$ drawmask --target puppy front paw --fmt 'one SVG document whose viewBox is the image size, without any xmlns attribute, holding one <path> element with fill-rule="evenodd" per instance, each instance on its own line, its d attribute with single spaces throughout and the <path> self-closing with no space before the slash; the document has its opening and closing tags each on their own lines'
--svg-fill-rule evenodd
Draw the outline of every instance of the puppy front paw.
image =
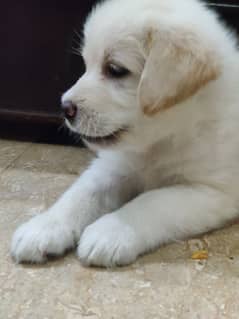
<svg viewBox="0 0 239 319">
<path fill-rule="evenodd" d="M 142 244 L 137 236 L 137 235 L 132 227 L 120 221 L 116 214 L 110 214 L 104 216 L 86 228 L 83 233 L 78 245 L 77 254 L 84 265 L 101 266 L 106 267 L 123 266 L 132 263 L 138 255 L 140 251 L 140 246 L 142 249 Z"/>
<path fill-rule="evenodd" d="M 52 255 L 54 256 L 61 255 L 67 250 L 75 246 L 75 241 L 74 234 L 71 228 L 67 223 L 57 221 L 56 219 L 49 216 L 48 213 L 44 213 L 35 217 L 28 222 L 20 226 L 16 231 L 13 237 L 11 247 L 11 254 L 14 260 L 18 263 L 24 262 L 37 263 L 42 263 L 46 262 L 48 257 Z"/>
</svg>

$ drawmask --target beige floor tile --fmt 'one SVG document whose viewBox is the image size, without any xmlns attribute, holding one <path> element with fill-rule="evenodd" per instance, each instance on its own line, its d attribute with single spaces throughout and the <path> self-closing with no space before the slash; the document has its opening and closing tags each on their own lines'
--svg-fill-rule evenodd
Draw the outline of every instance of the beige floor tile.
<svg viewBox="0 0 239 319">
<path fill-rule="evenodd" d="M 29 143 L 21 143 L 13 141 L 1 140 L 0 141 L 0 174 L 20 156 L 32 145 Z"/>
<path fill-rule="evenodd" d="M 8 169 L 3 172 L 0 177 L 0 318 L 19 319 L 79 319 L 83 318 L 96 319 L 238 319 L 239 305 L 239 225 L 235 225 L 201 237 L 163 247 L 156 252 L 140 258 L 133 266 L 111 270 L 83 268 L 74 253 L 45 265 L 37 266 L 30 265 L 26 266 L 14 264 L 9 255 L 9 247 L 13 230 L 22 222 L 42 211 L 54 201 L 76 178 L 75 172 L 83 171 L 91 157 L 86 150 L 82 150 L 42 145 L 35 145 L 28 150 Z M 191 260 L 192 252 L 206 248 L 209 252 L 208 260 L 199 261 Z"/>
<path fill-rule="evenodd" d="M 87 166 L 93 157 L 93 154 L 85 148 L 65 146 L 65 147 L 54 145 L 49 145 L 33 144 L 13 165 L 14 168 L 24 170 L 29 170 L 35 172 L 44 172 L 62 174 L 78 174 L 81 168 Z"/>
</svg>

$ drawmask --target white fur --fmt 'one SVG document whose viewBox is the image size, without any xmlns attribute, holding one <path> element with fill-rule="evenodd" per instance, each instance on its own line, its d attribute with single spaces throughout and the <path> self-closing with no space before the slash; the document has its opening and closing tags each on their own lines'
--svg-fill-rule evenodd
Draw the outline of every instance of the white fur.
<svg viewBox="0 0 239 319">
<path fill-rule="evenodd" d="M 97 6 L 87 20 L 84 31 L 85 40 L 82 52 L 88 70 L 71 89 L 64 94 L 63 101 L 70 100 L 78 106 L 78 118 L 71 128 L 75 131 L 88 136 L 102 136 L 110 134 L 124 127 L 128 129 L 114 145 L 102 146 L 88 143 L 89 147 L 96 150 L 99 157 L 69 190 L 46 212 L 23 225 L 16 231 L 12 243 L 12 254 L 17 262 L 44 262 L 49 254 L 59 255 L 78 244 L 77 253 L 84 264 L 106 266 L 123 265 L 132 262 L 141 254 L 157 248 L 160 244 L 181 239 L 214 229 L 239 215 L 239 136 L 238 132 L 239 122 L 239 55 L 234 38 L 209 10 L 196 0 L 108 0 Z M 195 54 L 195 59 L 209 59 L 209 63 L 220 70 L 217 79 L 210 81 L 192 96 L 167 110 L 157 112 L 152 116 L 144 115 L 142 104 L 149 102 L 156 105 L 168 94 L 175 93 L 182 78 L 186 76 L 194 55 L 187 57 L 174 66 L 169 58 L 171 48 L 170 43 L 174 41 L 186 51 L 189 47 Z M 119 81 L 105 78 L 102 72 L 102 65 L 106 55 L 130 69 L 132 75 Z M 150 30 L 158 34 L 154 44 L 153 64 L 149 67 L 149 53 L 146 48 L 146 33 Z"/>
</svg>

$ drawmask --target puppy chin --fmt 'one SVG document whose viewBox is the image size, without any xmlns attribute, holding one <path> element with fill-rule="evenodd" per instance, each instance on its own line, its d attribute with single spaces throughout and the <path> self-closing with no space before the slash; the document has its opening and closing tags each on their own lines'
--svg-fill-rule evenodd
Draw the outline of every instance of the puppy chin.
<svg viewBox="0 0 239 319">
<path fill-rule="evenodd" d="M 98 151 L 108 149 L 112 149 L 117 147 L 117 149 L 120 147 L 122 139 L 122 131 L 118 131 L 111 135 L 106 136 L 102 137 L 87 137 L 83 135 L 81 135 L 81 137 L 85 145 L 90 149 L 94 151 Z"/>
<path fill-rule="evenodd" d="M 72 132 L 79 137 L 78 138 L 82 140 L 85 145 L 90 149 L 94 150 L 99 150 L 109 148 L 111 148 L 119 144 L 122 138 L 122 135 L 128 130 L 124 129 L 120 129 L 116 130 L 110 134 L 106 135 L 98 136 L 86 135 L 80 131 L 76 128 L 74 126 L 69 120 L 65 119 L 65 123 L 68 128 L 69 128 L 71 132 Z"/>
</svg>

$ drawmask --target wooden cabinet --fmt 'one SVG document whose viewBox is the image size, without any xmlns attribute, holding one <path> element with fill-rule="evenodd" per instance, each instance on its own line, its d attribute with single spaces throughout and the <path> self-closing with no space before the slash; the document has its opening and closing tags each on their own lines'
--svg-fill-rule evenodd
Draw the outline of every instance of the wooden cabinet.
<svg viewBox="0 0 239 319">
<path fill-rule="evenodd" d="M 90 0 L 46 1 L 16 1 L 6 1 L 1 4 L 0 19 L 1 23 L 0 34 L 1 43 L 0 60 L 0 137 L 14 137 L 41 141 L 71 143 L 71 139 L 58 129 L 62 121 L 60 114 L 60 95 L 84 72 L 84 67 L 80 57 L 72 54 L 72 48 L 79 39 L 75 31 L 79 32 L 87 14 L 92 6 L 96 1 Z M 233 26 L 239 28 L 239 6 L 236 1 L 215 1 L 213 7 Z"/>
<path fill-rule="evenodd" d="M 60 95 L 83 73 L 83 65 L 81 59 L 72 54 L 72 47 L 75 46 L 75 41 L 79 41 L 75 32 L 80 30 L 86 15 L 94 2 L 93 0 L 45 1 L 20 1 L 16 0 L 1 3 L 0 19 L 1 23 L 0 34 L 1 43 L 0 60 L 0 136 L 23 138 L 56 142 L 58 140 L 66 143 L 70 141 L 58 128 L 62 121 L 60 114 Z"/>
</svg>

